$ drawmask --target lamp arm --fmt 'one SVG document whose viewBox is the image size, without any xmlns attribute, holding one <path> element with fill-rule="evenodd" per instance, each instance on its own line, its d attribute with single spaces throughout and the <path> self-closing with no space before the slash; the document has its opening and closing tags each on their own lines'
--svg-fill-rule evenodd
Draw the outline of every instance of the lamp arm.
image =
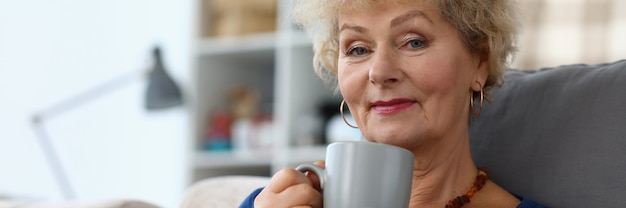
<svg viewBox="0 0 626 208">
<path fill-rule="evenodd" d="M 34 120 L 47 120 L 54 117 L 94 99 L 98 97 L 102 96 L 130 83 L 137 80 L 138 78 L 142 78 L 146 76 L 148 70 L 142 70 L 138 71 L 134 71 L 124 74 L 117 76 L 112 79 L 92 87 L 80 93 L 66 99 L 60 102 L 49 107 L 45 108 L 34 115 Z"/>
<path fill-rule="evenodd" d="M 53 174 L 57 184 L 63 195 L 66 200 L 75 198 L 75 194 L 66 173 L 54 148 L 47 133 L 41 123 L 40 120 L 34 119 L 33 124 L 33 129 L 34 129 L 42 150 L 44 154 L 45 158 L 48 163 Z"/>
<path fill-rule="evenodd" d="M 75 194 L 65 170 L 48 134 L 45 129 L 43 123 L 48 120 L 60 115 L 76 107 L 84 104 L 94 99 L 111 92 L 144 76 L 148 73 L 146 69 L 141 71 L 135 71 L 115 77 L 115 78 L 84 91 L 34 114 L 32 118 L 32 125 L 45 156 L 59 187 L 65 199 L 71 199 L 75 198 Z"/>
</svg>

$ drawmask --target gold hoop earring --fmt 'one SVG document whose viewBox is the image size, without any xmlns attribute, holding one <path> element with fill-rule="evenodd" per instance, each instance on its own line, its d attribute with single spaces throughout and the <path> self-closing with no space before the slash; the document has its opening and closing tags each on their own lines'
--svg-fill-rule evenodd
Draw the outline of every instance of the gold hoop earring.
<svg viewBox="0 0 626 208">
<path fill-rule="evenodd" d="M 349 123 L 345 117 L 344 112 L 344 108 L 345 100 L 342 100 L 341 104 L 340 105 L 340 113 L 343 120 L 348 126 L 356 129 L 359 127 L 353 125 Z"/>
<path fill-rule="evenodd" d="M 484 93 L 481 82 L 475 81 L 479 84 L 480 88 L 480 99 L 479 108 L 477 112 L 474 105 L 474 96 L 473 96 L 475 91 L 471 91 L 470 100 L 470 107 L 472 111 L 472 113 L 476 116 L 480 116 L 483 106 L 484 97 Z"/>
</svg>

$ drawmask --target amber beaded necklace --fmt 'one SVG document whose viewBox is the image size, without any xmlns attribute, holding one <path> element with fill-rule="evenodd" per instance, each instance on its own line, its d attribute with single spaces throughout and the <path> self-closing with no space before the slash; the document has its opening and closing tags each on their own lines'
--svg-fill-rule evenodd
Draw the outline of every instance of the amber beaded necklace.
<svg viewBox="0 0 626 208">
<path fill-rule="evenodd" d="M 457 196 L 456 198 L 449 201 L 445 208 L 459 208 L 466 204 L 470 203 L 470 198 L 474 196 L 474 194 L 482 189 L 489 177 L 486 168 L 481 168 L 479 171 L 475 181 L 472 188 L 465 194 L 460 196 Z"/>
</svg>

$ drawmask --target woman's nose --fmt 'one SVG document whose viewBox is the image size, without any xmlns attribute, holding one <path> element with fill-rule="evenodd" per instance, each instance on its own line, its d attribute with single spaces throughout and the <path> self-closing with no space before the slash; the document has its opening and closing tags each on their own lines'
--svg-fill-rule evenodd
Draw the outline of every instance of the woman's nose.
<svg viewBox="0 0 626 208">
<path fill-rule="evenodd" d="M 398 64 L 396 64 L 398 60 L 394 52 L 390 49 L 377 50 L 374 55 L 371 67 L 369 71 L 369 77 L 370 83 L 377 85 L 386 86 L 401 82 L 404 77 L 403 71 L 400 69 Z"/>
</svg>

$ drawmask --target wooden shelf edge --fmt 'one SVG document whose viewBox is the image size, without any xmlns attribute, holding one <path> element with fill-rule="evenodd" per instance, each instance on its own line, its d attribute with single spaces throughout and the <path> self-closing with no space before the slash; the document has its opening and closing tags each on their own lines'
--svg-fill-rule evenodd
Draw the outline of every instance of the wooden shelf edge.
<svg viewBox="0 0 626 208">
<path fill-rule="evenodd" d="M 276 49 L 279 36 L 278 32 L 271 32 L 267 33 L 261 33 L 248 35 L 228 37 L 204 38 L 199 39 L 197 44 L 196 53 L 201 56 L 222 55 L 238 53 L 265 51 L 270 51 Z M 297 47 L 308 46 L 312 46 L 312 41 L 305 32 L 299 31 L 290 32 L 291 42 L 286 44 Z"/>
<path fill-rule="evenodd" d="M 194 160 L 194 168 L 200 169 L 217 168 L 240 168 L 264 166 L 271 166 L 274 156 L 272 151 L 266 150 L 262 150 L 260 151 L 253 151 L 239 152 L 235 151 L 213 152 L 199 151 L 195 153 Z M 286 150 L 288 163 L 293 164 L 307 163 L 325 159 L 326 146 L 314 146 L 312 147 L 293 147 Z"/>
<path fill-rule="evenodd" d="M 276 43 L 276 33 L 271 32 L 269 33 L 263 33 L 240 36 L 227 37 L 209 38 L 203 38 L 199 40 L 197 44 L 196 53 L 202 56 L 215 55 L 221 55 L 234 53 L 247 52 L 261 51 L 266 50 L 274 50 Z"/>
<path fill-rule="evenodd" d="M 254 166 L 270 166 L 272 158 L 271 152 L 267 151 L 253 151 L 241 152 L 235 151 L 213 152 L 199 151 L 195 153 L 194 164 L 195 168 L 244 168 Z"/>
</svg>

